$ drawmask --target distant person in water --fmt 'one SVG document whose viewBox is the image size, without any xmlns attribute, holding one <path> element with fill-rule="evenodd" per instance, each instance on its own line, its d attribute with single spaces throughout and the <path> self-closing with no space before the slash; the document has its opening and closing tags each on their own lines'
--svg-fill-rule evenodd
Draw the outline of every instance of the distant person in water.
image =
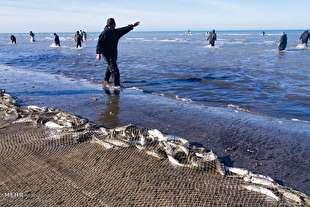
<svg viewBox="0 0 310 207">
<path fill-rule="evenodd" d="M 35 35 L 32 31 L 29 32 L 30 38 L 30 42 L 35 42 L 35 37 L 34 39 Z"/>
<path fill-rule="evenodd" d="M 79 32 L 82 38 L 81 39 L 82 43 L 83 41 L 83 31 L 81 29 Z"/>
<path fill-rule="evenodd" d="M 191 30 L 189 29 L 188 28 L 187 35 L 189 36 L 193 35 L 192 34 Z"/>
<path fill-rule="evenodd" d="M 87 33 L 84 31 L 82 31 L 82 35 L 83 39 L 82 37 L 83 41 L 87 41 Z"/>
<path fill-rule="evenodd" d="M 77 31 L 75 35 L 76 47 L 77 48 L 81 47 L 80 48 L 83 46 L 82 45 L 82 37 L 79 31 Z"/>
<path fill-rule="evenodd" d="M 214 29 L 213 31 L 208 34 L 208 36 L 207 40 L 208 40 L 210 45 L 213 47 L 215 46 L 215 42 L 217 39 L 217 35 Z"/>
<path fill-rule="evenodd" d="M 114 76 L 114 82 L 115 86 L 120 88 L 120 75 L 117 63 L 118 52 L 117 51 L 119 39 L 124 35 L 131 31 L 135 27 L 136 27 L 140 24 L 139 22 L 129 25 L 125 27 L 119 28 L 116 29 L 116 24 L 114 19 L 110 17 L 107 21 L 107 24 L 104 30 L 100 35 L 98 41 L 96 51 L 96 56 L 97 60 L 100 60 L 103 56 L 105 59 L 108 65 L 106 71 L 104 80 L 103 84 L 104 88 L 109 86 L 110 75 Z"/>
<path fill-rule="evenodd" d="M 55 45 L 60 47 L 60 41 L 59 37 L 55 32 L 54 35 L 54 41 Z"/>
<path fill-rule="evenodd" d="M 11 33 L 10 40 L 11 38 L 11 43 L 14 44 L 16 44 L 16 37 L 12 34 Z"/>
<path fill-rule="evenodd" d="M 308 30 L 307 30 L 303 32 L 300 38 L 300 39 L 303 45 L 304 44 L 307 48 L 308 46 L 308 42 L 310 38 L 310 34 Z"/>
<path fill-rule="evenodd" d="M 284 51 L 286 49 L 287 45 L 287 34 L 284 32 L 283 32 L 280 39 L 279 46 L 278 47 L 279 51 Z"/>
<path fill-rule="evenodd" d="M 262 35 L 265 36 L 265 31 L 264 32 L 263 30 Z"/>
</svg>

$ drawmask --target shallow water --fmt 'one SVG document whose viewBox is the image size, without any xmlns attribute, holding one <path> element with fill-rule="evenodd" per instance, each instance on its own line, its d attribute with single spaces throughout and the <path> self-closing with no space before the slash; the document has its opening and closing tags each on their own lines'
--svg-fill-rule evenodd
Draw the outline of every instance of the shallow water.
<svg viewBox="0 0 310 207">
<path fill-rule="evenodd" d="M 215 48 L 208 48 L 204 36 L 206 32 L 193 32 L 193 36 L 187 36 L 182 32 L 132 32 L 121 40 L 119 51 L 119 66 L 121 71 L 122 83 L 125 87 L 140 89 L 147 93 L 151 93 L 189 102 L 194 105 L 199 104 L 222 107 L 232 107 L 270 116 L 289 119 L 310 121 L 310 49 L 304 50 L 296 48 L 300 31 L 288 31 L 289 42 L 288 49 L 285 53 L 279 54 L 276 49 L 280 31 L 268 31 L 266 36 L 261 36 L 258 31 L 224 31 L 218 33 L 218 40 Z M 9 34 L 0 34 L 0 67 L 9 66 L 15 70 L 27 70 L 44 72 L 47 76 L 56 74 L 73 80 L 82 79 L 98 84 L 103 78 L 105 67 L 105 62 L 95 62 L 95 48 L 97 41 L 98 33 L 89 34 L 88 40 L 81 50 L 74 49 L 73 34 L 65 33 L 60 35 L 62 47 L 58 48 L 50 47 L 53 41 L 53 34 L 36 34 L 36 43 L 30 43 L 26 34 L 17 34 L 17 46 L 9 45 Z M 0 79 L 0 88 L 6 88 L 3 83 Z M 39 81 L 48 81 L 48 79 Z"/>
</svg>

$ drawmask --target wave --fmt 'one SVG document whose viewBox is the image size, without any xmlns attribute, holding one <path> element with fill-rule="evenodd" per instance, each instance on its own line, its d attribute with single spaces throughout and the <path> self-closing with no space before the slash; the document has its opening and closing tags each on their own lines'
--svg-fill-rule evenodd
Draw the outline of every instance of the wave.
<svg viewBox="0 0 310 207">
<path fill-rule="evenodd" d="M 225 36 L 223 35 L 228 36 L 250 36 L 255 34 L 247 33 L 222 33 L 219 35 L 221 35 Z"/>
<path fill-rule="evenodd" d="M 265 36 L 281 36 L 281 33 L 271 33 L 269 34 L 265 34 Z"/>
<path fill-rule="evenodd" d="M 245 112 L 249 112 L 247 113 L 251 112 L 247 109 L 241 107 L 237 105 L 232 104 L 228 104 L 227 107 L 230 108 L 235 109 L 235 112 L 239 112 L 240 111 Z"/>
<path fill-rule="evenodd" d="M 276 41 L 264 41 L 264 44 L 271 45 L 276 44 Z"/>
<path fill-rule="evenodd" d="M 74 38 L 72 37 L 65 37 L 61 36 L 60 38 L 59 36 L 60 41 L 74 41 Z M 50 41 L 54 41 L 54 37 L 44 37 L 44 39 Z"/>
<path fill-rule="evenodd" d="M 126 37 L 126 40 L 145 40 L 145 38 L 135 37 L 136 38 L 130 37 Z"/>
<path fill-rule="evenodd" d="M 242 41 L 223 41 L 223 44 L 232 45 L 237 45 L 244 44 L 244 42 Z"/>
<path fill-rule="evenodd" d="M 163 39 L 157 40 L 160 42 L 186 42 L 188 41 L 182 38 L 175 38 L 173 39 Z"/>
</svg>

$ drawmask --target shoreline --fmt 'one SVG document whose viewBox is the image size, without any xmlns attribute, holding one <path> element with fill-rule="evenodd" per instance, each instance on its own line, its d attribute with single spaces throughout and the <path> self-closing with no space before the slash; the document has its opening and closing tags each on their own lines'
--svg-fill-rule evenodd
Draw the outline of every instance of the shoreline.
<svg viewBox="0 0 310 207">
<path fill-rule="evenodd" d="M 1 95 L 0 118 L 1 151 L 4 156 L 1 162 L 4 167 L 0 177 L 1 185 L 5 185 L 0 192 L 0 202 L 4 204 L 37 204 L 62 205 L 69 206 L 81 199 L 86 204 L 92 203 L 98 205 L 114 205 L 121 204 L 142 205 L 154 203 L 165 205 L 198 205 L 220 206 L 227 205 L 276 206 L 280 205 L 291 206 L 299 205 L 306 206 L 310 204 L 309 196 L 278 184 L 271 177 L 253 173 L 245 169 L 230 167 L 222 163 L 211 149 L 195 145 L 180 137 L 163 134 L 156 129 L 138 128 L 132 125 L 109 129 L 98 126 L 86 120 L 56 109 L 35 106 L 19 107 L 15 105 L 15 100 L 6 94 Z M 78 198 L 73 200 L 69 195 L 73 191 L 80 194 Z M 130 185 L 136 185 L 135 192 L 128 198 L 128 190 L 133 190 Z M 144 177 L 156 176 L 150 180 L 157 182 L 152 184 Z M 55 177 L 55 180 L 47 179 L 43 176 Z M 58 185 L 62 183 L 68 187 L 64 189 Z M 137 169 L 128 175 L 128 169 Z M 197 200 L 196 192 L 203 196 Z M 20 192 L 15 195 L 8 194 L 8 192 Z M 166 175 L 168 180 L 162 180 Z M 46 195 L 46 189 L 51 193 Z M 87 175 L 83 174 L 86 169 Z M 99 188 L 98 182 L 102 183 Z M 28 189 L 25 193 L 23 189 Z M 169 198 L 165 197 L 169 194 Z"/>
</svg>

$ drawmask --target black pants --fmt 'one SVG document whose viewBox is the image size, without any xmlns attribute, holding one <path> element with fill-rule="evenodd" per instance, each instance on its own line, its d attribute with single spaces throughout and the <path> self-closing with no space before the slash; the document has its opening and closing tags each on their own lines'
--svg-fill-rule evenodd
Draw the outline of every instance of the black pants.
<svg viewBox="0 0 310 207">
<path fill-rule="evenodd" d="M 215 41 L 210 41 L 209 43 L 213 48 L 215 45 Z"/>
<path fill-rule="evenodd" d="M 77 41 L 77 44 L 76 48 L 81 47 L 82 47 L 82 45 L 81 41 Z"/>
<path fill-rule="evenodd" d="M 60 46 L 60 41 L 55 41 L 55 45 L 58 46 Z"/>
<path fill-rule="evenodd" d="M 105 77 L 105 81 L 109 82 L 111 75 L 114 77 L 114 82 L 115 86 L 120 86 L 120 75 L 119 70 L 117 64 L 117 58 L 113 57 L 105 57 L 105 59 L 108 65 L 106 70 Z"/>
</svg>

